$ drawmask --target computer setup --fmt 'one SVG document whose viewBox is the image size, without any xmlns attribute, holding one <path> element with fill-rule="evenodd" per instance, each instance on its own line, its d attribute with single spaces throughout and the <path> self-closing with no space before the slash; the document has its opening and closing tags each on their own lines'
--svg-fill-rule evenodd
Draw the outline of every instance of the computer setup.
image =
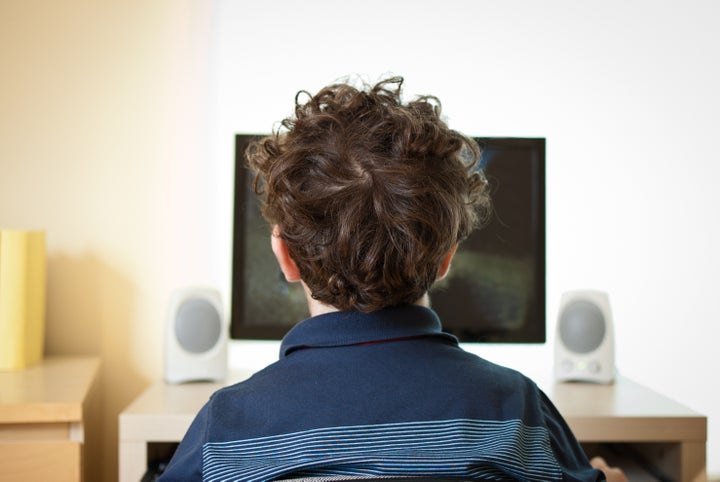
<svg viewBox="0 0 720 482">
<path fill-rule="evenodd" d="M 308 316 L 304 293 L 300 287 L 286 282 L 271 251 L 269 224 L 262 218 L 244 157 L 247 146 L 257 135 L 237 134 L 235 138 L 235 180 L 232 275 L 230 313 L 214 316 L 220 310 L 214 293 L 195 289 L 183 292 L 168 314 L 168 336 L 179 345 L 175 355 L 190 358 L 194 370 L 181 373 L 167 369 L 166 380 L 152 385 L 121 413 L 120 467 L 121 480 L 154 480 L 169 459 L 200 407 L 216 389 L 251 375 L 243 371 L 238 378 L 214 375 L 209 360 L 227 367 L 224 350 L 229 338 L 244 346 L 256 340 L 279 341 L 290 328 Z M 443 328 L 465 343 L 540 345 L 547 343 L 546 296 L 545 138 L 477 137 L 483 153 L 481 163 L 490 184 L 494 211 L 488 222 L 460 245 L 449 275 L 430 292 L 431 304 L 443 321 Z M 565 417 L 584 449 L 594 454 L 607 452 L 607 457 L 619 457 L 632 480 L 660 480 L 656 468 L 673 480 L 704 480 L 707 418 L 620 375 L 606 383 L 555 383 L 547 394 Z M 558 336 L 576 359 L 585 364 L 585 350 L 577 347 L 577 329 L 591 325 L 600 333 L 611 333 L 609 307 L 596 310 L 596 317 L 578 316 L 578 303 L 586 304 L 602 293 L 582 291 L 570 293 L 561 303 L 558 327 L 569 326 L 573 336 Z M 212 326 L 213 334 L 199 353 L 193 352 L 200 339 L 195 330 L 206 331 Z M 569 377 L 578 382 L 595 380 L 571 370 L 555 381 Z M 212 383 L 184 383 L 190 379 L 212 381 Z M 217 331 L 218 319 L 230 329 Z M 187 366 L 168 359 L 167 366 Z M 596 336 L 603 346 L 606 336 Z M 591 338 L 581 335 L 583 345 Z M 187 304 L 194 309 L 181 310 Z"/>
</svg>

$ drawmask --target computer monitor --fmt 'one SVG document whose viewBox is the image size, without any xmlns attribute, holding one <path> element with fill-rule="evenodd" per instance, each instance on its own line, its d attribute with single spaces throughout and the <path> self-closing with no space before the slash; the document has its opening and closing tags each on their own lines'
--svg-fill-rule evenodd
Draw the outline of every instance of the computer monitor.
<svg viewBox="0 0 720 482">
<path fill-rule="evenodd" d="M 544 343 L 546 339 L 545 179 L 545 138 L 477 137 L 482 150 L 481 166 L 490 184 L 494 211 L 486 226 L 474 231 L 459 247 L 448 275 L 434 286 L 430 293 L 431 306 L 438 314 L 446 331 L 455 335 L 463 342 L 509 343 Z M 258 200 L 252 189 L 252 175 L 246 167 L 245 149 L 258 135 L 237 134 L 235 141 L 235 177 L 232 278 L 231 282 L 230 335 L 232 339 L 281 339 L 292 326 L 309 316 L 304 292 L 299 284 L 286 282 L 270 249 L 270 227 L 260 213 Z"/>
</svg>

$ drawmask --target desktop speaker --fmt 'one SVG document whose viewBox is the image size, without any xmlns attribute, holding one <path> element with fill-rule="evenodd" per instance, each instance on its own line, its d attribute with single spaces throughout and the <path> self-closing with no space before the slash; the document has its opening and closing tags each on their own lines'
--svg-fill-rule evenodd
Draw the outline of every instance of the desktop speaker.
<svg viewBox="0 0 720 482">
<path fill-rule="evenodd" d="M 223 313 L 220 294 L 217 290 L 200 288 L 179 289 L 171 293 L 167 317 L 165 340 L 165 380 L 170 383 L 179 383 L 195 381 L 219 381 L 225 378 L 227 373 L 227 350 L 228 328 Z"/>
<path fill-rule="evenodd" d="M 602 383 L 612 383 L 615 375 L 614 356 L 614 341 L 613 324 L 608 295 L 603 291 L 573 291 L 564 293 L 561 298 L 556 328 L 554 366 L 555 380 L 560 381 L 572 381 Z"/>
</svg>

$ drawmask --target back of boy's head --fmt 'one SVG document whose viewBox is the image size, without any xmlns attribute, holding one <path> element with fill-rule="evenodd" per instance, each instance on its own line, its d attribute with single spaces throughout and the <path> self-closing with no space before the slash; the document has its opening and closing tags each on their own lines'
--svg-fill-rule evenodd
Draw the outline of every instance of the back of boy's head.
<svg viewBox="0 0 720 482">
<path fill-rule="evenodd" d="M 404 104 L 401 98 L 402 78 L 386 79 L 374 86 L 355 87 L 341 83 L 328 86 L 313 96 L 302 91 L 298 94 L 294 116 L 284 120 L 279 130 L 249 148 L 248 155 L 250 167 L 256 172 L 255 189 L 262 196 L 264 217 L 276 226 L 314 299 L 342 310 L 374 311 L 382 308 L 416 302 L 426 293 L 437 278 L 442 260 L 458 242 L 462 241 L 489 210 L 490 202 L 485 178 L 476 166 L 480 151 L 474 141 L 450 129 L 440 117 L 440 101 L 428 95 Z M 298 100 L 304 95 L 310 97 L 304 103 Z"/>
</svg>

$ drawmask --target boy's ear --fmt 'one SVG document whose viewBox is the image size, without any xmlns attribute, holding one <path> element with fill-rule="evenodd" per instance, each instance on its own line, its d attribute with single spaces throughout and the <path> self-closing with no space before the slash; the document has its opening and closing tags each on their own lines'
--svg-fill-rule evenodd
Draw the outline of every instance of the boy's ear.
<svg viewBox="0 0 720 482">
<path fill-rule="evenodd" d="M 280 236 L 279 226 L 275 225 L 272 232 L 271 239 L 271 244 L 273 252 L 285 277 L 288 282 L 296 282 L 301 281 L 299 270 L 290 255 L 286 243 Z"/>
<path fill-rule="evenodd" d="M 456 244 L 447 255 L 443 258 L 437 278 L 438 280 L 444 278 L 447 274 L 449 270 L 453 257 L 457 249 L 458 245 Z"/>
</svg>

